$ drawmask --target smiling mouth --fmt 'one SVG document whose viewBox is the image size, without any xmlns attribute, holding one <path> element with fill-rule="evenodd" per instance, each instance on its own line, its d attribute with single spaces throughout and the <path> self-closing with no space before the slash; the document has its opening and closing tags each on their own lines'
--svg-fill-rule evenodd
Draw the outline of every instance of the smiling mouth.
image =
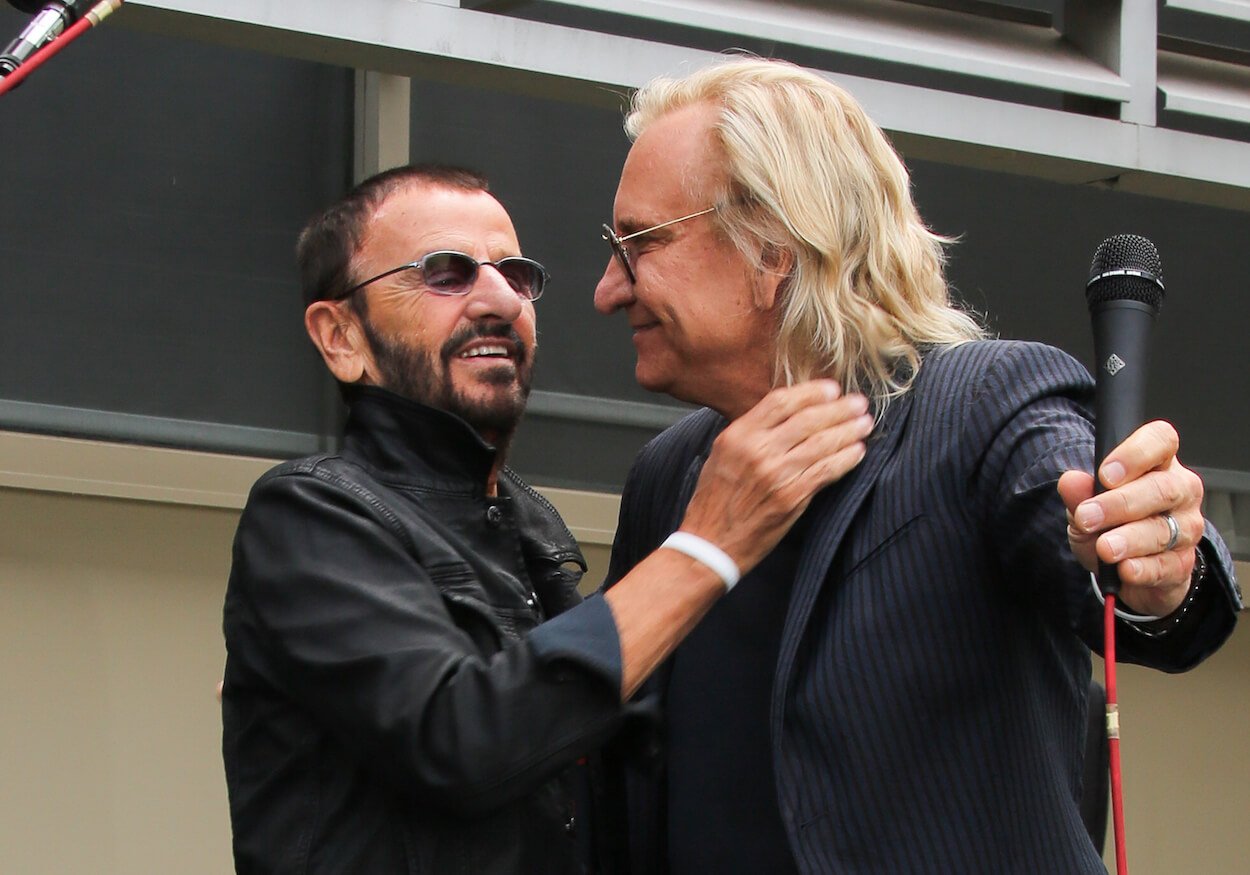
<svg viewBox="0 0 1250 875">
<path fill-rule="evenodd" d="M 530 360 L 530 351 L 512 326 L 506 323 L 493 321 L 471 324 L 456 332 L 443 344 L 440 357 L 447 365 L 456 362 L 488 369 L 493 365 L 500 369 L 509 365 L 515 368 L 524 368 Z"/>
<path fill-rule="evenodd" d="M 497 345 L 480 345 L 469 349 L 459 354 L 458 358 L 463 359 L 492 358 L 498 358 L 511 359 L 511 354 L 510 349 L 506 346 L 501 344 Z"/>
</svg>

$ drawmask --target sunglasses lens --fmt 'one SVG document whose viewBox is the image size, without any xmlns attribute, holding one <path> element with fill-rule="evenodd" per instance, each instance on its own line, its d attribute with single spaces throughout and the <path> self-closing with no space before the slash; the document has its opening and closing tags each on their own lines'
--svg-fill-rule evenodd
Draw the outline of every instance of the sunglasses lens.
<svg viewBox="0 0 1250 875">
<path fill-rule="evenodd" d="M 543 268 L 537 262 L 521 257 L 512 257 L 500 260 L 497 264 L 497 268 L 508 283 L 517 294 L 531 300 L 538 298 L 542 292 L 545 280 L 545 274 Z"/>
<path fill-rule="evenodd" d="M 468 255 L 452 252 L 438 252 L 427 256 L 421 263 L 423 281 L 428 288 L 436 294 L 451 295 L 462 295 L 468 292 L 476 277 L 478 266 Z"/>
</svg>

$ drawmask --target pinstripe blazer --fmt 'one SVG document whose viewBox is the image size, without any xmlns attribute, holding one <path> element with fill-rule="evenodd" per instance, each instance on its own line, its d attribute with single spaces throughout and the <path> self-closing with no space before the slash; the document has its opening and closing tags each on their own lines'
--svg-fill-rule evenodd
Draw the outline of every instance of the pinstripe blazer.
<svg viewBox="0 0 1250 875">
<path fill-rule="evenodd" d="M 1080 819 L 1079 801 L 1091 648 L 1099 649 L 1101 608 L 1067 544 L 1064 509 L 1054 487 L 1060 472 L 1092 468 L 1091 377 L 1077 362 L 1058 350 L 1036 344 L 987 340 L 932 352 L 926 357 L 913 390 L 886 409 L 860 466 L 815 499 L 784 626 L 771 699 L 771 743 L 777 799 L 791 848 L 802 871 L 814 873 L 1100 873 L 1105 871 Z M 703 409 L 656 438 L 639 456 L 626 485 L 608 587 L 677 527 L 712 440 L 726 422 Z M 1240 601 L 1227 550 L 1211 528 L 1203 548 L 1212 568 L 1193 621 L 1155 638 L 1125 623 L 1117 645 L 1119 658 L 1175 671 L 1190 668 L 1230 635 Z M 629 867 L 635 873 L 665 872 L 663 722 L 640 716 L 616 775 L 626 784 Z M 634 705 L 638 715 L 661 714 L 666 674 L 660 670 Z"/>
</svg>

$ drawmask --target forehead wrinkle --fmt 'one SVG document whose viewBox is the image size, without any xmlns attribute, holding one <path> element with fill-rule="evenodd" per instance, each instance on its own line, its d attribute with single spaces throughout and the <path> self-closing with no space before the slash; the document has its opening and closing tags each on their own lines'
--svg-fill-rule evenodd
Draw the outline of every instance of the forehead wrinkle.
<svg viewBox="0 0 1250 875">
<path fill-rule="evenodd" d="M 717 108 L 712 104 L 697 103 L 665 114 L 657 119 L 641 133 L 627 161 L 626 172 L 631 175 L 630 200 L 641 201 L 644 206 L 643 215 L 628 214 L 620 218 L 617 229 L 618 237 L 646 229 L 707 207 L 725 183 L 724 153 L 715 128 Z M 669 129 L 680 123 L 682 127 L 676 130 Z"/>
<path fill-rule="evenodd" d="M 366 222 L 350 262 L 362 277 L 367 272 L 360 269 L 361 257 L 367 249 L 371 272 L 376 273 L 416 261 L 435 251 L 455 251 L 468 255 L 478 261 L 493 261 L 522 254 L 511 219 L 500 204 L 499 208 L 506 225 L 466 230 L 454 203 L 449 216 L 438 210 L 432 214 L 407 200 L 406 195 L 434 198 L 447 194 L 472 200 L 480 196 L 488 198 L 497 206 L 499 201 L 488 192 L 468 192 L 440 185 L 419 183 L 398 188 L 376 206 Z M 392 254 L 385 256 L 375 254 L 372 250 L 379 248 Z M 475 224 L 481 217 L 475 216 L 468 221 Z M 409 215 L 415 209 L 419 216 Z"/>
</svg>

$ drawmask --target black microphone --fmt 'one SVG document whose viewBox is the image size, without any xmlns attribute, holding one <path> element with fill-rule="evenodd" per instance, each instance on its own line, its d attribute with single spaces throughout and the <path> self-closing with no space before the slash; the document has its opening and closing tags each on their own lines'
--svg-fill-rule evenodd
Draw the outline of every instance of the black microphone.
<svg viewBox="0 0 1250 875">
<path fill-rule="evenodd" d="M 94 0 L 47 0 L 43 2 L 27 0 L 9 0 L 9 4 L 26 13 L 37 13 L 34 18 L 0 55 L 0 79 L 14 71 L 41 47 L 62 33 L 89 10 Z"/>
<path fill-rule="evenodd" d="M 1092 261 L 1086 292 L 1094 332 L 1096 381 L 1095 415 L 1096 419 L 1095 473 L 1111 451 L 1144 422 L 1149 335 L 1164 298 L 1161 262 L 1154 243 L 1139 235 L 1121 234 L 1106 239 L 1097 248 Z M 1119 593 L 1120 584 L 1116 568 L 1099 563 L 1099 585 L 1104 593 Z M 1096 476 L 1096 492 L 1104 491 Z"/>
</svg>

